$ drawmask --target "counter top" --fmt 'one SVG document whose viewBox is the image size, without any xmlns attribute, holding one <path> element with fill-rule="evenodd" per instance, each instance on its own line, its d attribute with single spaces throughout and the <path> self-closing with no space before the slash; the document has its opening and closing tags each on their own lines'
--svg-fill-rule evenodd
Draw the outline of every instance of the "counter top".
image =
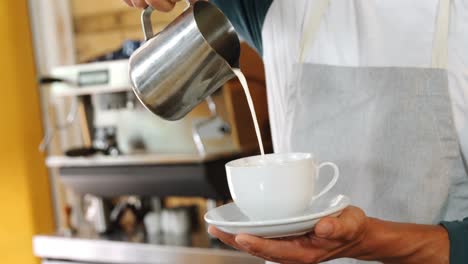
<svg viewBox="0 0 468 264">
<path fill-rule="evenodd" d="M 109 263 L 132 264 L 136 263 L 147 264 L 169 263 L 174 264 L 198 263 L 209 264 L 236 264 L 240 263 L 247 264 L 264 264 L 263 260 L 233 250 L 171 246 L 166 246 L 150 244 L 114 241 L 94 239 L 74 238 L 58 236 L 35 236 L 33 239 L 33 247 L 35 256 L 45 259 L 54 260 L 61 260 L 90 263 Z"/>
</svg>

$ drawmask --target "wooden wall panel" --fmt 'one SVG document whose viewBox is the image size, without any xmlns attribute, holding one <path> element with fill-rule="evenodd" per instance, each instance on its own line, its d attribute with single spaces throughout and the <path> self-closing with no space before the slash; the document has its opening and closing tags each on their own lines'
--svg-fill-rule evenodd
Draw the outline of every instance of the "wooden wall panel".
<svg viewBox="0 0 468 264">
<path fill-rule="evenodd" d="M 99 15 L 105 13 L 111 13 L 123 11 L 127 10 L 128 6 L 124 2 L 120 0 L 71 0 L 72 6 L 72 12 L 74 17 L 83 16 L 88 16 Z"/>
<path fill-rule="evenodd" d="M 141 29 L 140 20 L 141 10 L 128 7 L 120 0 L 102 0 L 98 1 L 92 0 L 70 0 L 73 19 L 73 24 L 75 38 L 76 56 L 78 62 L 85 62 L 99 56 L 113 51 L 120 47 L 124 41 L 129 39 L 138 40 L 143 39 L 143 34 Z M 152 16 L 154 28 L 156 32 L 161 30 L 179 14 L 185 9 L 185 3 L 180 2 L 172 12 L 166 13 L 155 11 Z"/>
<path fill-rule="evenodd" d="M 91 60 L 103 54 L 108 53 L 119 48 L 122 42 L 122 35 L 120 31 L 110 31 L 103 33 L 95 33 L 76 35 L 75 39 L 76 49 L 76 55 L 79 61 L 82 62 Z"/>
</svg>

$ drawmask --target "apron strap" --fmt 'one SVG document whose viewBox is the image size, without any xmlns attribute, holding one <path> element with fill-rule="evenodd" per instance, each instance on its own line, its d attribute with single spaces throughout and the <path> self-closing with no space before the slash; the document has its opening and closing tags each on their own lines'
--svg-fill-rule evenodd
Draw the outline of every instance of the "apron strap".
<svg viewBox="0 0 468 264">
<path fill-rule="evenodd" d="M 440 0 L 439 3 L 438 13 L 435 32 L 434 35 L 432 55 L 432 67 L 446 69 L 448 62 L 448 37 L 450 22 L 450 14 L 451 0 Z M 312 46 L 320 26 L 322 19 L 327 11 L 330 4 L 330 0 L 316 0 L 317 4 L 308 18 L 303 30 L 302 38 L 300 43 L 299 58 L 299 63 L 303 63 L 305 58 L 305 51 Z"/>
<path fill-rule="evenodd" d="M 314 42 L 321 23 L 322 19 L 327 11 L 331 0 L 316 0 L 317 4 L 312 10 L 312 12 L 308 18 L 302 32 L 302 38 L 300 43 L 299 58 L 299 63 L 304 63 L 306 49 L 312 46 Z"/>
<path fill-rule="evenodd" d="M 439 3 L 438 14 L 434 36 L 433 44 L 432 57 L 432 67 L 437 68 L 446 69 L 448 64 L 448 39 L 450 24 L 450 16 L 451 0 L 440 0 Z"/>
</svg>

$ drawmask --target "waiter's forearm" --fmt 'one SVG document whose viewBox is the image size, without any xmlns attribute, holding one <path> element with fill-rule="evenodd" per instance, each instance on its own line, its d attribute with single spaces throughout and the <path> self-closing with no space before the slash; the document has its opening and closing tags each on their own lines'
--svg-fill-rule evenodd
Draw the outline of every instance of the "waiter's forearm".
<svg viewBox="0 0 468 264">
<path fill-rule="evenodd" d="M 449 263 L 449 240 L 447 231 L 441 226 L 409 224 L 396 223 L 370 218 L 366 235 L 361 244 L 361 255 L 356 257 L 363 260 L 378 260 L 387 264 L 416 264 L 423 263 L 427 264 L 436 263 Z"/>
</svg>

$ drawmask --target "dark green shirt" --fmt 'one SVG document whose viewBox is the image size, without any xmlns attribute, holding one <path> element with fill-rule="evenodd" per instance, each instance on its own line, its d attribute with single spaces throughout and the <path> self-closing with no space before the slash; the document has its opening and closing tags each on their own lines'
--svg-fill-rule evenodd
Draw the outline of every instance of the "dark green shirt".
<svg viewBox="0 0 468 264">
<path fill-rule="evenodd" d="M 210 0 L 214 3 L 224 12 L 243 39 L 251 46 L 256 49 L 259 54 L 262 54 L 262 38 L 261 33 L 266 14 L 273 0 Z"/>
<path fill-rule="evenodd" d="M 468 264 L 468 218 L 466 218 L 462 221 L 448 222 L 443 222 L 441 223 L 446 229 L 448 231 L 450 243 L 450 264 Z"/>
<path fill-rule="evenodd" d="M 262 39 L 262 29 L 266 14 L 273 0 L 210 0 L 213 2 L 224 12 L 232 23 L 236 30 L 242 37 L 246 41 L 261 54 L 263 50 Z M 448 222 L 443 222 L 441 223 L 447 230 L 449 234 L 450 244 L 450 264 L 468 264 L 468 217 L 464 221 Z"/>
</svg>

